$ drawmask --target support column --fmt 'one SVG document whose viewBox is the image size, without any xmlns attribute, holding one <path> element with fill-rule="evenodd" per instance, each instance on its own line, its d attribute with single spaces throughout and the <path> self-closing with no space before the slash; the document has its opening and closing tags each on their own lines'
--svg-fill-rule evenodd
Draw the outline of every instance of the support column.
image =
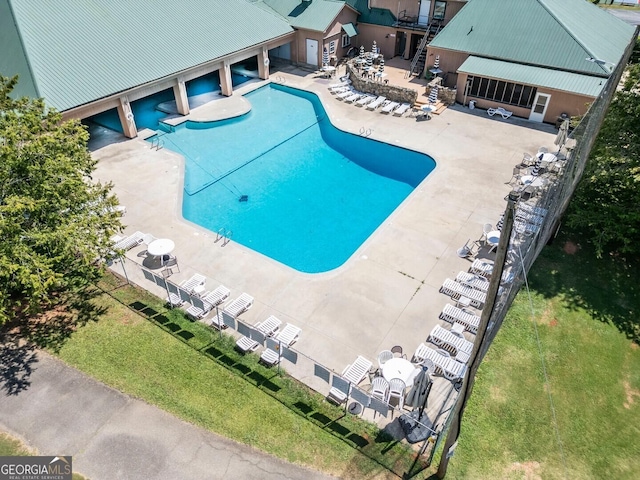
<svg viewBox="0 0 640 480">
<path fill-rule="evenodd" d="M 257 56 L 259 76 L 261 79 L 265 80 L 269 79 L 269 68 L 270 60 L 268 54 L 268 50 L 264 47 Z"/>
<path fill-rule="evenodd" d="M 229 96 L 233 96 L 233 90 L 231 73 L 230 64 L 227 60 L 225 60 L 222 68 L 219 73 L 220 78 L 221 82 L 221 91 L 222 95 Z"/>
<path fill-rule="evenodd" d="M 186 88 L 184 81 L 180 78 L 178 78 L 173 86 L 173 91 L 176 102 L 177 111 L 182 115 L 189 115 L 190 110 Z"/>
<path fill-rule="evenodd" d="M 117 108 L 118 114 L 122 127 L 124 135 L 129 138 L 133 138 L 137 137 L 137 128 L 135 122 L 134 116 L 128 100 L 125 96 L 124 98 L 120 98 L 120 102 Z"/>
</svg>

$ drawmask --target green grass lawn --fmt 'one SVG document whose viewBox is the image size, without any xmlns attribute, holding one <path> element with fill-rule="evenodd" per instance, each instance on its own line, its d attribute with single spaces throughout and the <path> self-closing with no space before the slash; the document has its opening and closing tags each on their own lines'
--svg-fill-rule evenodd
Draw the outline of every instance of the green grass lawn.
<svg viewBox="0 0 640 480">
<path fill-rule="evenodd" d="M 640 351 L 638 347 L 640 303 L 639 296 L 640 276 L 637 261 L 626 267 L 620 259 L 608 258 L 598 260 L 587 248 L 568 255 L 563 249 L 564 241 L 557 241 L 553 246 L 547 247 L 532 269 L 530 279 L 532 303 L 524 288 L 519 294 L 479 371 L 472 398 L 463 421 L 464 426 L 456 454 L 450 462 L 447 478 L 458 479 L 509 478 L 574 479 L 640 479 Z M 546 384 L 540 354 L 544 360 L 548 380 Z M 550 406 L 549 391 L 555 408 L 555 420 Z"/>
<path fill-rule="evenodd" d="M 110 386 L 151 403 L 188 421 L 229 438 L 251 445 L 284 459 L 347 478 L 398 478 L 388 471 L 393 470 L 399 475 L 409 469 L 414 459 L 413 451 L 383 434 L 374 426 L 355 417 L 344 416 L 343 409 L 332 406 L 293 379 L 276 376 L 276 370 L 260 366 L 255 355 L 243 356 L 233 351 L 234 341 L 228 337 L 221 340 L 218 333 L 201 324 L 188 321 L 180 310 L 167 311 L 159 300 L 144 291 L 128 287 L 116 288 L 115 277 L 107 276 L 101 286 L 113 296 L 102 294 L 93 300 L 94 304 L 106 310 L 105 314 L 81 327 L 64 342 L 55 342 L 57 354 L 60 358 Z"/>
</svg>

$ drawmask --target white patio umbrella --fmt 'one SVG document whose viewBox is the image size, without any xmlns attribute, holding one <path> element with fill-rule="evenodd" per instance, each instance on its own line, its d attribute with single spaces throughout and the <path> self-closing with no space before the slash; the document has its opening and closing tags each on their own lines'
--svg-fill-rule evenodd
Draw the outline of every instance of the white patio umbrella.
<svg viewBox="0 0 640 480">
<path fill-rule="evenodd" d="M 327 49 L 326 46 L 323 50 L 322 60 L 323 66 L 324 67 L 328 66 L 329 64 L 329 54 Z"/>
<path fill-rule="evenodd" d="M 438 74 L 443 72 L 439 67 L 439 55 L 436 55 L 436 56 L 433 67 L 429 70 L 431 73 L 437 76 Z"/>
</svg>

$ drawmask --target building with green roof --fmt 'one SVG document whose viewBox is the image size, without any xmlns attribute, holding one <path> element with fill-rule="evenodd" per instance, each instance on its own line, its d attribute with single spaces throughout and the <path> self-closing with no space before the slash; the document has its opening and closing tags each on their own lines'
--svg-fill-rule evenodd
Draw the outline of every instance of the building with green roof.
<svg viewBox="0 0 640 480">
<path fill-rule="evenodd" d="M 419 51 L 421 41 L 426 34 L 428 41 L 461 10 L 468 0 L 346 0 L 348 4 L 357 10 L 359 14 L 357 21 L 359 33 L 358 42 L 364 45 L 370 45 L 375 40 L 380 51 L 386 58 L 400 56 L 406 59 L 412 59 Z"/>
<path fill-rule="evenodd" d="M 269 78 L 269 57 L 277 57 L 298 64 L 320 66 L 324 48 L 334 61 L 346 55 L 358 33 L 356 25 L 359 12 L 346 1 L 327 0 L 156 0 L 151 6 L 128 0 L 64 0 L 42 2 L 37 0 L 0 0 L 0 73 L 6 76 L 19 75 L 19 82 L 13 94 L 19 96 L 43 97 L 48 105 L 62 111 L 65 118 L 84 118 L 116 108 L 125 136 L 134 137 L 138 133 L 129 103 L 172 88 L 175 97 L 177 111 L 182 114 L 190 112 L 185 83 L 215 72 L 219 73 L 221 94 L 231 95 L 233 90 L 231 71 L 236 67 L 244 68 L 247 61 L 257 66 L 256 77 Z"/>
<path fill-rule="evenodd" d="M 587 1 L 577 0 L 471 0 L 464 7 L 428 45 L 429 68 L 437 56 L 447 86 L 457 88 L 456 101 L 467 104 L 472 100 L 477 107 L 486 108 L 502 106 L 518 116 L 541 122 L 554 122 L 563 113 L 572 116 L 585 114 L 589 104 L 599 93 L 613 69 L 623 58 L 626 50 L 637 35 L 634 28 Z"/>
<path fill-rule="evenodd" d="M 287 21 L 274 12 L 259 8 L 245 0 L 157 0 L 150 11 L 139 3 L 123 0 L 59 0 L 54 2 L 33 0 L 0 0 L 0 44 L 3 54 L 0 58 L 0 73 L 6 76 L 19 75 L 19 82 L 14 94 L 20 96 L 43 97 L 48 105 L 62 111 L 65 117 L 84 118 L 116 107 L 126 136 L 133 137 L 137 134 L 129 102 L 173 87 L 179 113 L 187 114 L 189 110 L 185 81 L 219 70 L 222 94 L 230 95 L 232 91 L 230 68 L 233 64 L 251 58 L 257 59 L 259 74 L 262 79 L 268 77 L 268 51 L 291 42 L 296 33 Z"/>
</svg>

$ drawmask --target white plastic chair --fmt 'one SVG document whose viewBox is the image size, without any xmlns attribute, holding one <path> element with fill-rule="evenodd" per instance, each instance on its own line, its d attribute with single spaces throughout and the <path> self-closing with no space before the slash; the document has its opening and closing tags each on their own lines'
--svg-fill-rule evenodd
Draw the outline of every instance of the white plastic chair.
<svg viewBox="0 0 640 480">
<path fill-rule="evenodd" d="M 493 225 L 488 223 L 485 223 L 483 226 L 483 233 L 482 240 L 486 242 L 487 238 L 487 235 L 492 231 L 494 231 Z"/>
<path fill-rule="evenodd" d="M 406 387 L 406 385 L 403 380 L 398 378 L 394 378 L 389 381 L 389 401 L 394 398 L 398 400 L 398 408 L 402 409 L 404 405 L 404 394 Z"/>
<path fill-rule="evenodd" d="M 389 396 L 389 382 L 381 376 L 378 376 L 373 379 L 371 386 L 371 396 L 385 402 L 388 402 Z"/>
<path fill-rule="evenodd" d="M 378 356 L 378 363 L 380 368 L 388 361 L 394 358 L 394 353 L 389 350 L 385 350 L 381 352 L 380 352 Z"/>
</svg>

